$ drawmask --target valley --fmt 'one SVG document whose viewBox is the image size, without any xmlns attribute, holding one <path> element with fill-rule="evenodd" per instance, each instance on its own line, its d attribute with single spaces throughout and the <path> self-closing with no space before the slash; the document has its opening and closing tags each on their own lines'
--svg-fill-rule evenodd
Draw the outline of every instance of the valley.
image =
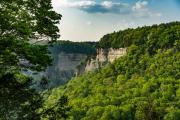
<svg viewBox="0 0 180 120">
<path fill-rule="evenodd" d="M 180 18 L 179 14 L 180 8 L 180 2 L 176 0 L 107 0 L 103 1 L 97 0 L 1 0 L 0 3 L 0 99 L 0 120 L 180 120 Z"/>
<path fill-rule="evenodd" d="M 40 80 L 45 77 L 48 83 L 44 86 L 42 84 L 43 89 L 47 89 L 56 87 L 64 84 L 74 77 L 77 77 L 82 74 L 88 72 L 97 71 L 101 69 L 103 67 L 107 65 L 120 57 L 124 56 L 126 53 L 126 48 L 112 49 L 114 48 L 107 49 L 103 49 L 95 47 L 98 43 L 91 43 L 93 44 L 85 43 L 76 43 L 68 41 L 60 41 L 49 47 L 53 60 L 52 65 L 47 68 L 45 72 L 42 72 L 38 74 L 32 74 L 32 76 L 36 81 L 36 87 L 38 87 L 38 89 L 41 89 L 41 83 L 44 82 Z M 78 51 L 74 51 L 73 47 L 74 48 L 78 48 L 79 50 Z M 83 49 L 87 49 L 86 53 Z M 91 45 L 89 46 L 87 47 L 87 45 Z M 91 47 L 91 49 L 89 48 L 88 47 Z"/>
</svg>

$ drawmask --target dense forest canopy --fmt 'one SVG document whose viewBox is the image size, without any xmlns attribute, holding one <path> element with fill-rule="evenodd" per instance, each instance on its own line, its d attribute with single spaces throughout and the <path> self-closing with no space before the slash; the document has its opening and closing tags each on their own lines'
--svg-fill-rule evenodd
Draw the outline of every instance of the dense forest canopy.
<svg viewBox="0 0 180 120">
<path fill-rule="evenodd" d="M 141 45 L 145 46 L 145 45 L 149 46 L 149 49 L 164 48 L 172 47 L 174 42 L 177 40 L 179 40 L 180 33 L 179 26 L 180 22 L 173 22 L 164 24 L 149 26 L 139 27 L 135 29 L 129 29 L 131 28 L 122 31 L 116 32 L 110 34 L 104 35 L 101 39 L 99 43 L 99 47 L 103 48 L 107 48 L 114 47 L 112 48 L 128 47 L 132 45 L 133 44 L 140 46 Z"/>
<path fill-rule="evenodd" d="M 99 45 L 103 48 L 108 48 L 112 47 L 116 48 L 121 47 L 128 47 L 128 54 L 120 58 L 113 63 L 98 71 L 87 73 L 79 77 L 73 79 L 65 86 L 54 89 L 45 103 L 45 107 L 52 106 L 59 99 L 61 95 L 67 95 L 69 99 L 69 105 L 71 106 L 71 110 L 69 114 L 69 119 L 76 120 L 151 120 L 180 120 L 180 47 L 180 22 L 173 22 L 171 23 L 156 25 L 134 29 L 130 29 L 106 35 L 102 38 Z"/>
</svg>

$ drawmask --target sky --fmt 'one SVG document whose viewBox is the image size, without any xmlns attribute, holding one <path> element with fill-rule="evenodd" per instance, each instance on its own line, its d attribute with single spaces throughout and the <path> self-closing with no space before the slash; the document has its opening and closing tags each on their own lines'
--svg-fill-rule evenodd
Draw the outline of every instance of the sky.
<svg viewBox="0 0 180 120">
<path fill-rule="evenodd" d="M 62 19 L 59 25 L 61 37 L 60 40 L 83 41 L 99 41 L 105 34 L 114 32 L 115 31 L 123 30 L 129 28 L 135 28 L 140 26 L 156 24 L 165 23 L 173 21 L 180 21 L 180 0 L 52 0 L 52 3 L 54 10 L 62 15 Z"/>
</svg>

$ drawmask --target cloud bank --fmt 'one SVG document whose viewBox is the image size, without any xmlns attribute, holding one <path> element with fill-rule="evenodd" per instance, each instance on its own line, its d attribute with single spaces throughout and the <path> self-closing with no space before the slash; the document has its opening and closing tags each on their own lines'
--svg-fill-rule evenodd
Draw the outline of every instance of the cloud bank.
<svg viewBox="0 0 180 120">
<path fill-rule="evenodd" d="M 62 0 L 58 2 L 59 6 L 62 7 L 66 7 L 75 8 L 79 9 L 88 13 L 124 13 L 128 11 L 126 10 L 125 10 L 128 6 L 128 4 L 117 2 L 107 1 L 103 1 L 99 3 L 95 1 L 90 0 L 86 0 L 80 1 L 71 2 L 67 0 Z"/>
<path fill-rule="evenodd" d="M 70 8 L 75 8 L 80 10 L 91 14 L 94 13 L 100 13 L 104 14 L 108 13 L 115 14 L 127 14 L 133 15 L 139 17 L 148 17 L 146 16 L 155 17 L 160 17 L 163 15 L 160 13 L 154 13 L 149 10 L 148 5 L 149 4 L 148 1 L 144 1 L 140 0 L 133 4 L 134 5 L 127 4 L 129 3 L 116 2 L 110 1 L 106 1 L 98 2 L 94 0 L 82 0 L 78 1 L 60 0 L 54 0 L 56 4 L 54 6 Z"/>
</svg>

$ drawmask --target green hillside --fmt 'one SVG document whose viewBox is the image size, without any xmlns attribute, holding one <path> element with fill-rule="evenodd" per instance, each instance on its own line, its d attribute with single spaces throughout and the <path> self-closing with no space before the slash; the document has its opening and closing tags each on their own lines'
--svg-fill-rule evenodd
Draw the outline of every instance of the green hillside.
<svg viewBox="0 0 180 120">
<path fill-rule="evenodd" d="M 163 48 L 172 47 L 173 43 L 177 40 L 179 40 L 180 31 L 179 26 L 180 22 L 172 22 L 170 23 L 157 25 L 149 26 L 139 27 L 135 29 L 127 29 L 123 31 L 115 32 L 110 34 L 104 35 L 101 39 L 99 43 L 99 46 L 102 48 L 107 48 L 114 47 L 112 48 L 128 47 L 134 44 L 138 46 L 144 46 L 148 49 L 150 53 L 155 51 L 155 50 L 159 48 Z"/>
<path fill-rule="evenodd" d="M 113 63 L 98 71 L 87 73 L 79 77 L 73 79 L 65 86 L 54 89 L 45 103 L 45 106 L 50 107 L 56 103 L 62 95 L 67 95 L 71 109 L 69 113 L 69 119 L 78 120 L 82 119 L 83 120 L 180 120 L 180 22 L 173 22 L 171 23 L 158 25 L 154 25 L 150 27 L 145 27 L 134 29 L 129 29 L 109 34 L 104 36 L 99 43 L 99 47 L 104 48 L 111 48 L 128 47 L 128 52 L 126 56 L 120 58 Z"/>
</svg>

